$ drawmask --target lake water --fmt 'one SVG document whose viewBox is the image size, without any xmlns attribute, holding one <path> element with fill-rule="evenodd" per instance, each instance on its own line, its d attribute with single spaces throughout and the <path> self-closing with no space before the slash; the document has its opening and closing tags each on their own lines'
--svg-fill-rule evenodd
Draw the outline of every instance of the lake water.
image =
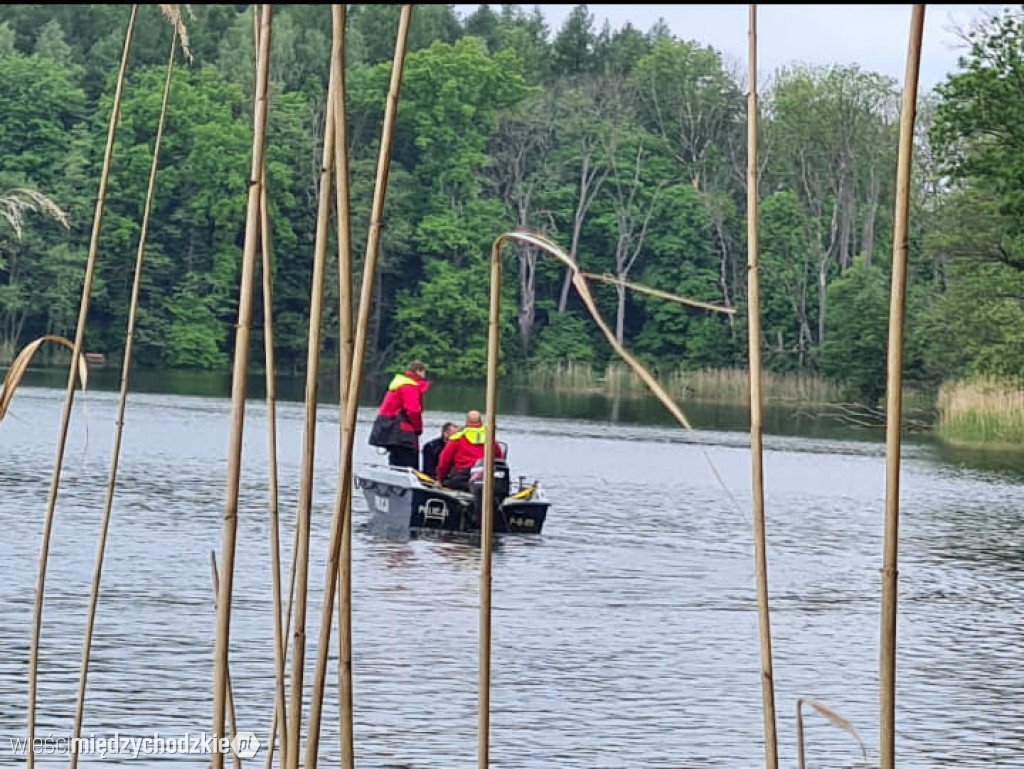
<svg viewBox="0 0 1024 769">
<path fill-rule="evenodd" d="M 505 537 L 495 546 L 493 574 L 492 766 L 512 769 L 751 768 L 765 764 L 750 505 L 750 458 L 743 409 L 690 409 L 695 435 L 672 425 L 658 404 L 533 396 L 504 393 L 499 436 L 510 444 L 512 474 L 541 479 L 553 504 L 541 537 Z M 902 487 L 896 763 L 901 767 L 1021 767 L 1024 762 L 1024 521 L 1020 505 L 1024 468 L 1016 458 L 957 455 L 920 440 L 905 444 Z M 84 733 L 176 736 L 209 732 L 214 624 L 209 552 L 220 549 L 229 407 L 225 391 L 195 392 L 165 378 L 146 381 L 131 397 L 95 634 Z M 808 767 L 854 767 L 878 765 L 878 646 L 884 502 L 884 445 L 878 431 L 853 430 L 773 412 L 767 422 L 765 463 L 770 598 L 781 766 L 797 766 L 797 698 L 815 698 L 853 723 L 867 747 L 867 764 L 853 736 L 804 710 Z M 368 532 L 364 500 L 356 497 L 353 574 L 356 757 L 358 766 L 458 769 L 476 767 L 479 549 L 463 541 L 387 541 Z M 76 401 L 50 552 L 41 647 L 37 737 L 71 732 L 86 610 L 118 398 L 98 380 Z M 0 765 L 18 765 L 7 740 L 25 736 L 28 658 L 37 563 L 63 397 L 61 382 L 38 377 L 19 393 L 0 429 L 0 518 L 6 541 L 0 581 Z M 273 706 L 273 655 L 267 502 L 265 407 L 254 400 L 247 413 L 231 633 L 231 669 L 239 726 L 266 739 Z M 306 680 L 312 679 L 326 548 L 336 480 L 338 408 L 324 403 L 318 424 Z M 300 402 L 278 405 L 283 561 L 289 563 L 304 418 Z M 436 386 L 428 396 L 427 431 L 483 402 L 483 389 Z M 337 655 L 332 651 L 319 764 L 338 766 Z M 381 460 L 365 443 L 373 408 L 362 408 L 356 443 L 357 463 Z M 206 757 L 169 757 L 128 762 L 131 766 L 206 765 Z M 82 767 L 118 763 L 85 756 Z M 263 765 L 265 748 L 246 765 Z"/>
</svg>

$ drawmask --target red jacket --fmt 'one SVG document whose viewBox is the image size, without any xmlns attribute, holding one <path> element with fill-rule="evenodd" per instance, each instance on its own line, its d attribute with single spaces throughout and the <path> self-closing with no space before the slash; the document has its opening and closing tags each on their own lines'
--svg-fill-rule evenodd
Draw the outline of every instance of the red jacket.
<svg viewBox="0 0 1024 769">
<path fill-rule="evenodd" d="M 442 483 L 452 473 L 458 470 L 471 468 L 476 462 L 483 459 L 485 454 L 486 428 L 480 422 L 469 424 L 462 430 L 452 435 L 439 456 L 436 479 Z M 496 458 L 503 458 L 503 454 L 500 446 L 495 440 L 494 445 Z"/>
<path fill-rule="evenodd" d="M 422 417 L 424 395 L 431 383 L 408 371 L 403 375 L 395 375 L 378 410 L 378 416 L 400 416 L 400 431 L 409 434 L 403 442 L 418 449 L 418 437 L 423 428 Z"/>
</svg>

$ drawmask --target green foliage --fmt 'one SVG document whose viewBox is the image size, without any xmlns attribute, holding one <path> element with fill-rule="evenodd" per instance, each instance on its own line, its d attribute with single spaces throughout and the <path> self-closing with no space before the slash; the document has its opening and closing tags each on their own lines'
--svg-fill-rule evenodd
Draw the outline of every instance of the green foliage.
<svg viewBox="0 0 1024 769">
<path fill-rule="evenodd" d="M 701 195 L 691 184 L 677 184 L 663 191 L 661 216 L 652 222 L 648 240 L 652 254 L 651 262 L 642 273 L 641 283 L 688 298 L 707 301 L 721 299 L 713 247 L 712 227 Z M 649 296 L 638 296 L 635 300 L 643 311 L 643 323 L 635 343 L 636 350 L 648 359 L 672 367 L 685 363 L 700 367 L 714 365 L 733 356 L 724 319 L 706 318 L 703 311 Z"/>
<path fill-rule="evenodd" d="M 639 105 L 639 120 L 654 132 L 664 135 L 669 143 L 671 153 L 689 179 L 702 190 L 708 187 L 710 177 L 717 173 L 722 162 L 725 148 L 734 138 L 744 101 L 739 88 L 724 68 L 719 54 L 714 49 L 689 42 L 659 39 L 650 52 L 637 63 L 632 78 Z"/>
<path fill-rule="evenodd" d="M 569 362 L 590 365 L 597 363 L 599 358 L 596 348 L 594 331 L 590 322 L 579 316 L 565 313 L 554 316 L 553 321 L 542 330 L 537 339 L 530 361 L 532 367 L 556 366 Z"/>
<path fill-rule="evenodd" d="M 58 63 L 39 57 L 16 54 L 0 60 L 0 102 L 3 106 L 4 116 L 0 123 L 0 154 L 5 172 L 21 174 L 43 189 L 51 189 L 60 175 L 64 159 L 70 148 L 69 130 L 84 117 L 85 98 L 81 90 L 74 84 L 71 73 Z"/>
<path fill-rule="evenodd" d="M 888 331 L 888 304 L 889 288 L 886 274 L 877 267 L 866 265 L 859 259 L 852 268 L 828 287 L 827 338 L 820 348 L 820 370 L 827 376 L 845 380 L 853 395 L 874 406 L 885 391 L 886 377 L 886 358 Z"/>
<path fill-rule="evenodd" d="M 186 289 L 179 292 L 167 302 L 166 309 L 170 319 L 168 326 L 164 359 L 165 364 L 172 367 L 200 369 L 220 369 L 226 366 L 228 359 L 222 350 L 227 334 L 227 328 L 210 309 L 209 298 L 201 295 L 201 281 L 189 280 Z"/>
<path fill-rule="evenodd" d="M 929 343 L 930 359 L 933 370 L 947 376 L 969 375 L 1019 376 L 1024 370 L 1024 273 L 1005 265 L 988 263 L 978 264 L 953 264 L 948 270 L 946 291 L 934 300 L 920 320 Z"/>
<path fill-rule="evenodd" d="M 760 261 L 761 266 L 762 331 L 767 343 L 765 358 L 770 365 L 781 370 L 794 370 L 805 367 L 813 343 L 812 320 L 817 314 L 816 261 L 806 242 L 804 224 L 796 194 L 787 191 L 775 193 L 764 200 L 761 209 Z"/>
<path fill-rule="evenodd" d="M 396 302 L 396 349 L 398 357 L 404 360 L 419 359 L 427 362 L 433 372 L 442 378 L 465 379 L 483 379 L 486 375 L 488 318 L 489 314 L 489 274 L 483 265 L 465 270 L 457 270 L 447 263 L 436 261 L 429 263 L 426 277 L 416 294 L 406 291 L 399 292 Z M 508 302 L 503 302 L 501 323 L 506 330 L 511 327 L 512 313 Z"/>
<path fill-rule="evenodd" d="M 1024 231 L 1024 151 L 1019 136 L 1021 117 L 1024 113 L 1024 94 L 1019 87 L 1024 74 L 1024 20 L 1019 12 L 1006 11 L 969 33 L 970 51 L 963 59 L 963 69 L 937 88 L 940 99 L 931 138 L 943 151 L 945 169 L 957 179 L 975 179 L 979 185 L 990 189 L 1001 198 L 1001 212 L 1010 216 L 1015 235 Z"/>
<path fill-rule="evenodd" d="M 14 30 L 10 26 L 8 22 L 0 23 L 0 58 L 6 58 L 13 55 L 16 50 L 15 44 L 16 38 Z"/>
<path fill-rule="evenodd" d="M 561 30 L 556 34 L 553 45 L 556 66 L 566 76 L 570 78 L 592 72 L 596 63 L 595 55 L 596 37 L 594 30 L 594 19 L 586 5 L 577 5 L 573 9 Z"/>
<path fill-rule="evenodd" d="M 738 305 L 733 320 L 646 296 L 595 284 L 598 305 L 628 346 L 661 371 L 741 366 L 745 359 L 745 87 L 711 46 L 676 39 L 665 26 L 596 30 L 587 6 L 576 6 L 560 29 L 549 31 L 540 8 L 482 6 L 460 23 L 454 6 L 419 5 L 413 14 L 384 205 L 368 351 L 371 372 L 407 356 L 423 357 L 443 378 L 484 376 L 490 248 L 498 235 L 520 225 L 543 232 L 574 253 L 586 271 L 628 274 L 628 279 L 692 298 Z M 794 68 L 776 73 L 763 98 L 760 230 L 762 342 L 767 368 L 809 375 L 816 366 L 867 400 L 877 397 L 884 358 L 899 92 L 894 80 L 854 67 Z M 1024 20 L 1014 11 L 978 27 L 962 66 L 919 111 L 910 241 L 911 263 L 906 347 L 907 375 L 929 385 L 970 374 L 1024 375 L 1024 146 L 1017 137 L 1024 109 Z M 75 321 L 129 6 L 0 5 L 0 190 L 38 189 L 68 213 L 69 229 L 29 211 L 21 239 L 0 220 L 0 344 L 7 349 L 48 331 L 68 334 Z M 186 14 L 194 60 L 176 65 L 146 248 L 136 346 L 139 364 L 224 369 L 231 357 L 251 158 L 253 66 L 252 7 L 208 5 Z M 326 5 L 280 6 L 275 12 L 266 154 L 275 287 L 273 314 L 279 366 L 298 369 L 305 361 L 331 19 Z M 116 355 L 121 349 L 172 32 L 157 6 L 140 6 L 106 201 L 88 334 L 89 349 Z M 506 367 L 602 366 L 609 351 L 573 292 L 559 312 L 565 268 L 551 257 L 514 258 L 510 248 L 503 281 L 502 355 Z M 358 4 L 349 8 L 346 70 L 353 254 L 357 291 L 368 237 L 382 121 L 400 8 Z M 332 278 L 326 287 L 325 352 L 337 345 L 338 287 Z M 333 226 L 328 251 L 332 276 L 338 248 Z M 258 331 L 265 310 L 257 300 L 253 328 Z M 641 241 L 637 226 L 654 210 Z"/>
</svg>

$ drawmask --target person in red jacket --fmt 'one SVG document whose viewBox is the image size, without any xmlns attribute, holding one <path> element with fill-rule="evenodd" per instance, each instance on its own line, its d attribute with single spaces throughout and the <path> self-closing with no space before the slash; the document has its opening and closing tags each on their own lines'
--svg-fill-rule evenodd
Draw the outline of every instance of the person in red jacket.
<svg viewBox="0 0 1024 769">
<path fill-rule="evenodd" d="M 396 375 L 392 380 L 380 407 L 369 437 L 369 444 L 387 449 L 389 456 L 389 465 L 419 469 L 419 437 L 423 428 L 422 416 L 424 395 L 431 384 L 426 380 L 427 366 L 419 361 L 413 361 L 405 373 Z"/>
<path fill-rule="evenodd" d="M 468 490 L 471 469 L 476 462 L 484 458 L 486 441 L 486 429 L 481 420 L 480 411 L 473 410 L 468 412 L 465 426 L 462 430 L 451 435 L 438 460 L 437 479 L 444 487 L 455 489 Z M 503 454 L 500 446 L 495 440 L 494 445 L 496 458 L 503 458 Z"/>
</svg>

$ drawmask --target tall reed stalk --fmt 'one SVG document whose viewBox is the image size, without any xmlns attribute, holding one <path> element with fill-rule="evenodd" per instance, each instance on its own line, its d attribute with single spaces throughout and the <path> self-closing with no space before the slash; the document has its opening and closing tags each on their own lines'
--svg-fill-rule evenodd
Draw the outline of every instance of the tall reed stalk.
<svg viewBox="0 0 1024 769">
<path fill-rule="evenodd" d="M 133 3 L 125 38 L 108 131 L 81 298 L 56 455 L 50 486 L 43 538 L 39 559 L 29 666 L 29 690 L 27 742 L 29 747 L 27 761 L 29 769 L 34 767 L 34 750 L 38 664 L 38 657 L 48 553 L 73 402 L 76 373 L 75 363 L 81 358 L 96 261 L 111 161 L 120 112 L 124 82 L 139 5 Z"/>
<path fill-rule="evenodd" d="M 284 686 L 286 659 L 286 649 L 280 577 L 280 539 L 276 427 L 276 374 L 274 350 L 273 313 L 273 254 L 266 181 L 266 168 L 261 169 L 260 200 L 260 231 L 265 367 L 265 380 L 268 438 L 268 496 L 274 624 L 275 694 L 273 717 L 266 755 L 267 769 L 271 768 L 274 749 L 275 732 L 277 732 L 283 758 L 287 755 L 287 735 Z M 256 52 L 258 48 L 262 10 L 260 5 L 254 5 L 253 13 L 254 91 L 257 74 Z"/>
<path fill-rule="evenodd" d="M 342 540 L 345 527 L 351 528 L 351 498 L 353 442 L 376 270 L 379 253 L 381 230 L 399 96 L 413 5 L 402 5 L 400 16 L 378 157 L 377 170 L 362 275 L 362 281 L 347 397 L 341 428 L 342 442 L 340 449 L 338 472 L 338 486 L 332 520 L 323 598 L 318 653 L 308 732 L 308 744 L 305 763 L 306 769 L 313 769 L 317 766 L 319 731 L 336 584 L 338 579 Z"/>
<path fill-rule="evenodd" d="M 260 190 L 264 176 L 264 153 L 272 14 L 273 5 L 266 5 L 263 10 L 257 60 L 257 75 L 254 99 L 253 143 L 240 281 L 238 320 L 236 328 L 232 382 L 232 407 L 229 434 L 227 486 L 223 525 L 220 588 L 219 592 L 215 646 L 212 729 L 213 740 L 223 737 L 224 727 L 231 603 L 237 526 L 243 430 L 244 424 L 253 288 L 260 215 Z M 211 754 L 212 769 L 223 769 L 223 754 L 218 751 Z"/>
<path fill-rule="evenodd" d="M 157 172 L 178 40 L 178 32 L 176 26 L 173 33 L 164 87 L 144 208 L 130 300 L 114 442 L 91 590 L 81 662 L 73 732 L 76 741 L 81 735 L 85 696 L 96 612 L 112 507 L 115 491 L 122 439 L 142 272 Z M 78 752 L 72 751 L 70 769 L 75 769 L 78 764 Z"/>
<path fill-rule="evenodd" d="M 914 129 L 925 6 L 919 3 L 913 7 L 910 29 L 905 81 L 901 108 L 893 239 L 893 250 L 887 362 L 887 422 L 886 507 L 882 577 L 883 581 L 880 632 L 880 748 L 881 769 L 895 769 L 895 691 L 900 453 L 901 443 L 904 329 L 907 269 L 907 240 Z"/>
<path fill-rule="evenodd" d="M 287 754 L 287 734 L 285 714 L 285 694 L 284 683 L 286 659 L 285 636 L 281 588 L 279 505 L 276 428 L 276 393 L 273 324 L 273 265 L 268 206 L 264 170 L 260 202 L 261 220 L 262 273 L 264 316 L 265 377 L 268 436 L 268 491 L 274 624 L 275 684 L 275 714 L 281 714 L 279 736 L 283 756 Z M 268 750 L 268 755 L 272 755 L 272 750 Z"/>
<path fill-rule="evenodd" d="M 289 572 L 288 599 L 282 626 L 283 635 L 286 640 L 290 633 L 295 586 L 296 564 L 299 532 L 297 526 L 294 531 Z M 285 726 L 286 706 L 279 707 L 275 698 L 275 702 L 265 763 L 265 769 L 271 769 L 273 764 L 274 746 L 273 738 L 275 733 Z M 282 760 L 280 764 L 282 767 L 287 766 L 285 752 L 282 748 Z M 287 745 L 288 737 L 287 732 L 281 742 L 282 746 Z M 285 663 L 287 662 L 287 645 L 285 645 Z"/>
<path fill-rule="evenodd" d="M 341 4 L 332 4 L 332 28 L 340 44 L 339 55 L 331 60 L 337 68 L 335 76 L 338 85 L 333 106 L 335 111 L 335 164 L 337 199 L 338 277 L 339 281 L 339 455 L 348 441 L 344 416 L 348 400 L 353 360 L 351 225 L 345 78 L 345 30 L 348 6 Z M 351 548 L 352 544 L 351 499 L 342 502 L 343 528 L 338 577 L 339 647 L 339 735 L 343 769 L 354 769 L 354 755 L 351 622 Z M 339 482 L 350 494 L 351 482 L 346 478 Z"/>
<path fill-rule="evenodd" d="M 296 526 L 299 533 L 296 557 L 296 585 L 295 622 L 291 663 L 289 727 L 289 750 L 286 767 L 296 769 L 299 763 L 305 653 L 309 553 L 317 415 L 317 398 L 328 231 L 330 219 L 330 202 L 335 139 L 333 110 L 329 106 L 325 111 L 325 125 L 321 167 L 311 290 L 305 392 L 305 412 L 299 498 Z M 332 65 L 329 81 L 327 104 L 332 105 L 337 86 Z M 315 737 L 311 731 L 307 736 L 311 748 Z M 336 46 L 332 46 L 332 59 L 336 54 Z"/>
<path fill-rule="evenodd" d="M 499 239 L 492 250 L 491 263 L 487 355 L 487 382 L 485 400 L 486 428 L 483 500 L 480 512 L 481 522 L 480 602 L 479 611 L 478 696 L 478 768 L 485 769 L 489 766 L 489 746 L 491 662 L 492 629 L 491 625 L 492 603 L 492 570 L 494 495 L 494 472 L 496 429 L 498 358 L 500 351 L 499 343 L 500 335 L 501 245 L 504 241 Z"/>
<path fill-rule="evenodd" d="M 763 715 L 765 734 L 765 765 L 767 769 L 778 769 L 778 755 L 768 589 L 763 476 L 763 429 L 761 375 L 762 371 L 759 263 L 758 128 L 757 63 L 757 6 L 752 3 L 749 7 L 749 78 L 747 140 L 747 221 L 748 243 L 747 279 L 748 295 L 748 337 L 750 384 L 750 423 L 755 564 L 759 624 Z"/>
<path fill-rule="evenodd" d="M 227 675 L 227 704 L 230 720 L 232 738 L 238 734 L 237 715 L 234 702 L 233 691 L 230 675 L 230 671 L 228 668 Z M 213 603 L 214 612 L 217 613 L 217 602 L 220 588 L 219 585 L 219 577 L 216 557 L 215 553 L 212 549 L 210 553 L 211 563 L 213 594 L 214 598 Z M 241 757 L 232 750 L 233 759 L 236 769 L 242 769 Z"/>
</svg>

